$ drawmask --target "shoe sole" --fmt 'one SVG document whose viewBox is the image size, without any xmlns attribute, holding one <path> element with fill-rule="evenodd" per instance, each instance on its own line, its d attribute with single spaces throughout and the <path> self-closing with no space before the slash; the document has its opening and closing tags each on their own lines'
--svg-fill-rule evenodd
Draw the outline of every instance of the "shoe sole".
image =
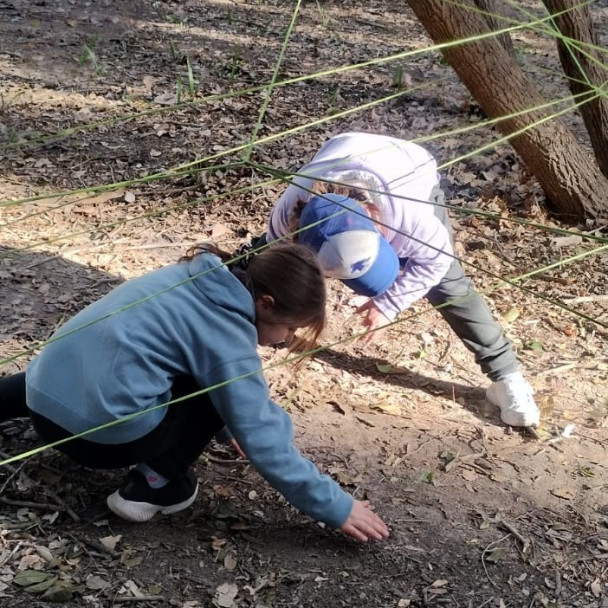
<svg viewBox="0 0 608 608">
<path fill-rule="evenodd" d="M 499 409 L 502 422 L 508 426 L 517 427 L 537 427 L 540 423 L 540 414 L 539 410 L 527 412 L 520 412 L 513 410 L 503 411 L 501 407 L 498 398 L 495 398 L 493 393 L 488 389 L 486 392 L 486 398 L 489 403 Z"/>
<path fill-rule="evenodd" d="M 501 419 L 506 425 L 514 427 L 535 427 L 539 426 L 540 420 L 538 415 L 515 414 L 513 411 L 508 413 L 501 413 Z"/>
<path fill-rule="evenodd" d="M 115 514 L 124 519 L 131 522 L 141 523 L 151 520 L 155 515 L 159 513 L 168 515 L 176 513 L 189 507 L 196 499 L 198 492 L 198 482 L 194 492 L 187 500 L 173 505 L 163 506 L 153 504 L 145 502 L 138 502 L 125 500 L 120 494 L 118 490 L 107 497 L 107 505 Z"/>
</svg>

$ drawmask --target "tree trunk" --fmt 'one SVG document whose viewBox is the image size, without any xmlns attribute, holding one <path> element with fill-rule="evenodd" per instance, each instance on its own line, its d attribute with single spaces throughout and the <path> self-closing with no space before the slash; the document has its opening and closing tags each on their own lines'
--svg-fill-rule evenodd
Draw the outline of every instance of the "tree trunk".
<svg viewBox="0 0 608 608">
<path fill-rule="evenodd" d="M 588 5 L 580 5 L 577 0 L 543 0 L 550 13 L 555 14 L 568 9 L 573 9 L 555 18 L 555 23 L 563 35 L 575 41 L 568 44 L 557 38 L 557 45 L 562 66 L 566 75 L 569 79 L 569 85 L 573 94 L 586 94 L 591 98 L 595 93 L 593 86 L 603 88 L 604 96 L 597 96 L 580 107 L 580 111 L 587 129 L 597 161 L 603 174 L 608 177 L 608 97 L 605 96 L 607 91 L 608 71 L 604 63 L 606 55 L 590 45 L 600 46 L 597 34 L 593 26 Z M 577 41 L 583 42 L 580 46 Z M 577 8 L 571 8 L 577 4 Z"/>
<path fill-rule="evenodd" d="M 608 181 L 599 171 L 592 156 L 581 147 L 567 127 L 560 121 L 555 119 L 530 127 L 547 116 L 547 112 L 538 110 L 503 120 L 496 127 L 506 136 L 529 126 L 527 131 L 511 139 L 512 145 L 539 181 L 551 206 L 559 213 L 580 218 L 597 216 L 608 210 Z M 541 105 L 544 101 L 533 85 L 527 80 L 522 71 L 496 39 L 487 38 L 455 46 L 444 50 L 445 57 L 489 117 L 497 118 Z M 407 0 L 435 43 L 457 40 L 489 32 L 484 18 L 475 11 L 473 0 L 462 0 L 457 4 L 440 0 Z"/>
<path fill-rule="evenodd" d="M 502 20 L 499 16 L 504 15 L 505 7 L 502 0 L 474 0 L 476 6 L 483 11 L 483 16 L 491 30 L 496 31 L 512 25 L 508 20 Z M 509 33 L 504 33 L 497 36 L 498 41 L 503 46 L 510 56 L 514 57 L 514 47 Z"/>
</svg>

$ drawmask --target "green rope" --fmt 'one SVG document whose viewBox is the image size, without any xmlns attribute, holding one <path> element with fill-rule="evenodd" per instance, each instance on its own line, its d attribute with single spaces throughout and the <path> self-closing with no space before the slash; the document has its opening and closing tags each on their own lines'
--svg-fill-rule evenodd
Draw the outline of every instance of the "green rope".
<svg viewBox="0 0 608 608">
<path fill-rule="evenodd" d="M 328 350 L 355 340 L 371 332 L 365 330 L 354 335 L 285 359 L 253 371 L 200 390 L 187 395 L 121 418 L 52 443 L 46 444 L 0 461 L 0 466 L 4 466 L 24 459 L 64 444 L 75 439 L 85 437 L 92 433 L 106 429 L 180 402 L 193 397 L 208 393 L 237 381 L 261 374 L 274 368 L 294 362 L 313 355 L 324 350 Z M 518 286 L 519 281 L 561 266 L 565 265 L 566 261 L 560 261 L 510 279 L 505 279 L 499 275 L 495 275 L 500 281 L 495 287 L 486 289 L 481 292 L 486 293 L 500 287 L 505 283 Z M 384 330 L 422 315 L 426 311 L 420 311 L 403 318 L 397 319 L 383 326 L 372 331 Z M 582 253 L 567 261 L 572 261 L 607 250 L 608 244 L 589 252 Z M 559 302 L 545 296 L 540 296 L 546 301 L 575 314 L 581 313 Z M 468 298 L 464 296 L 433 308 L 438 309 Z M 587 320 L 597 323 L 598 321 L 585 315 L 581 316 Z M 608 327 L 607 323 L 598 323 L 604 327 Z M 534 295 L 539 296 L 530 290 L 523 288 Z M 139 303 L 150 298 L 144 298 Z M 169 290 L 163 290 L 162 294 Z M 210 271 L 205 271 L 202 275 Z"/>
</svg>

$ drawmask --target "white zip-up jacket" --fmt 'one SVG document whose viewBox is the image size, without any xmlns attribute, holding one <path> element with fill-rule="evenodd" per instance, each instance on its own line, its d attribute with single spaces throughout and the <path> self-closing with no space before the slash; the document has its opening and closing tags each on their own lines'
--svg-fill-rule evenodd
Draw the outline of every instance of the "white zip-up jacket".
<svg viewBox="0 0 608 608">
<path fill-rule="evenodd" d="M 380 228 L 401 261 L 402 270 L 392 286 L 383 294 L 373 299 L 376 306 L 390 320 L 423 296 L 444 277 L 453 260 L 453 250 L 448 229 L 434 213 L 434 205 L 429 203 L 433 189 L 438 185 L 436 160 L 423 148 L 413 143 L 382 135 L 363 133 L 345 133 L 328 139 L 309 164 L 300 169 L 271 212 L 268 228 L 268 239 L 273 240 L 290 235 L 289 220 L 299 199 L 309 200 L 312 183 L 319 179 L 361 187 L 369 190 L 372 198 L 380 209 Z"/>
</svg>

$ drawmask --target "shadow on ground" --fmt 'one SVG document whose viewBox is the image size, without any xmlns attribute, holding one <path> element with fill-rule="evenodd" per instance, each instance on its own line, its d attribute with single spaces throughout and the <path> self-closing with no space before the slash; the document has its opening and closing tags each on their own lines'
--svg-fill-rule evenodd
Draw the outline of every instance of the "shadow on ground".
<svg viewBox="0 0 608 608">
<path fill-rule="evenodd" d="M 23 250 L 17 250 L 0 246 L 0 308 L 2 315 L 0 326 L 0 372 L 11 373 L 23 368 L 36 345 L 44 342 L 60 324 L 90 303 L 98 299 L 121 282 L 121 278 L 115 277 L 91 267 L 78 264 L 57 256 Z"/>
</svg>

